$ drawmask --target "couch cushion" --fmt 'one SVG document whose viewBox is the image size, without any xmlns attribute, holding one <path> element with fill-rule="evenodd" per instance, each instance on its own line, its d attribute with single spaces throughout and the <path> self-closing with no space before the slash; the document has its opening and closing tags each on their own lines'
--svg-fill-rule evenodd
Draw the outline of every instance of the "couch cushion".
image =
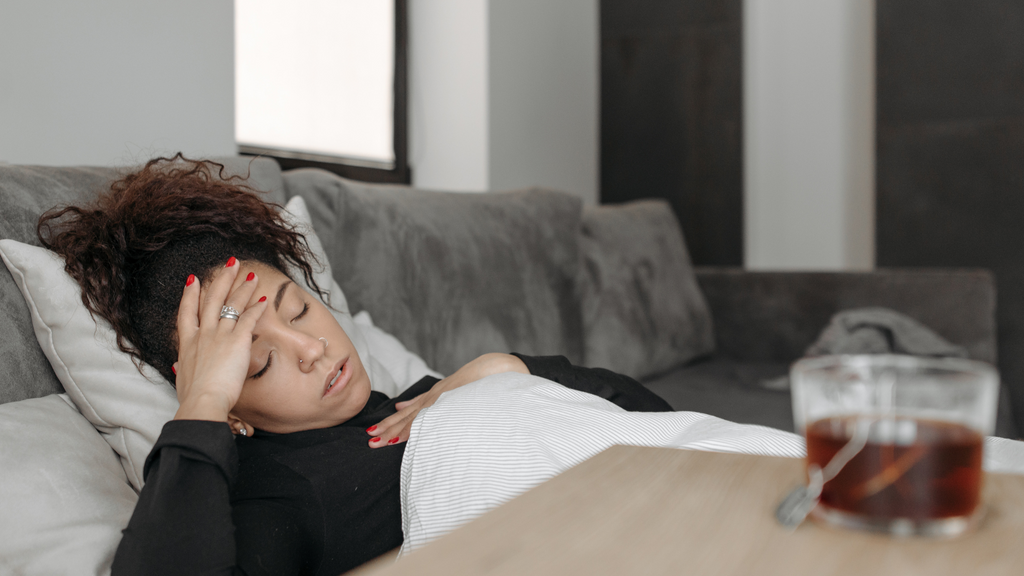
<svg viewBox="0 0 1024 576">
<path fill-rule="evenodd" d="M 0 405 L 0 511 L 0 574 L 108 574 L 116 548 L 136 502 L 136 496 L 119 465 L 117 456 L 63 394 Z"/>
<path fill-rule="evenodd" d="M 40 214 L 57 205 L 78 204 L 87 202 L 128 169 L 107 167 L 58 167 L 13 165 L 0 163 L 0 239 L 11 239 L 37 246 L 36 227 Z M 0 324 L 6 328 L 0 332 L 0 404 L 64 391 L 35 340 L 29 312 L 13 279 L 6 269 L 0 272 Z M 275 160 L 263 158 L 229 157 L 216 159 L 225 164 L 229 174 L 250 175 L 250 186 L 267 192 L 267 200 L 281 204 L 285 201 L 280 169 Z"/>
<path fill-rule="evenodd" d="M 639 379 L 667 371 L 713 351 L 715 342 L 711 314 L 697 283 L 681 230 L 668 202 L 660 200 L 645 200 L 621 205 L 590 207 L 584 210 L 582 220 L 582 248 L 585 265 L 582 304 L 586 364 L 610 369 Z"/>
<path fill-rule="evenodd" d="M 483 352 L 514 351 L 526 354 L 563 354 L 575 362 L 582 361 L 582 326 L 577 294 L 578 242 L 581 202 L 569 194 L 537 189 L 513 192 L 474 194 L 422 191 L 403 186 L 367 184 L 344 179 L 322 170 L 302 169 L 284 173 L 288 196 L 299 194 L 306 198 L 317 233 L 321 235 L 336 278 L 348 298 L 353 311 L 368 310 L 378 324 L 424 358 L 434 368 L 448 375 Z"/>
<path fill-rule="evenodd" d="M 236 175 L 246 178 L 247 184 L 255 190 L 264 193 L 264 200 L 283 206 L 287 201 L 280 167 L 276 161 L 271 158 L 246 156 L 234 156 L 230 157 L 215 157 L 211 159 L 225 165 L 225 174 L 229 176 Z"/>
<path fill-rule="evenodd" d="M 739 423 L 762 425 L 791 432 L 795 430 L 789 389 L 777 389 L 774 385 L 779 377 L 789 373 L 789 363 L 777 362 L 744 362 L 717 355 L 716 356 L 675 370 L 644 382 L 647 387 L 665 399 L 675 410 L 701 412 Z"/>
<path fill-rule="evenodd" d="M 116 175 L 115 170 L 108 168 L 62 168 L 0 164 L 0 237 L 38 246 L 39 242 L 36 236 L 36 224 L 41 213 L 56 205 L 86 201 Z M 20 291 L 5 267 L 0 273 L 0 323 L 5 329 L 0 332 L 0 404 L 64 391 L 35 340 L 31 317 Z"/>
</svg>

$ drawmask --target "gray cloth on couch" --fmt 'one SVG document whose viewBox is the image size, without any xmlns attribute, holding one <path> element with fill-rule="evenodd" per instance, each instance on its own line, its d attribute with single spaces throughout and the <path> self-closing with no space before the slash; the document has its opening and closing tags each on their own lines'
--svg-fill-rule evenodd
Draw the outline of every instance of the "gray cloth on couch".
<svg viewBox="0 0 1024 576">
<path fill-rule="evenodd" d="M 669 204 L 662 200 L 645 200 L 620 205 L 588 207 L 583 212 L 581 246 L 584 262 L 581 302 L 584 328 L 585 365 L 602 367 L 640 379 L 668 371 L 713 351 L 715 342 L 711 314 L 696 279 L 680 227 Z"/>
<path fill-rule="evenodd" d="M 564 355 L 576 364 L 582 361 L 582 326 L 578 296 L 580 200 L 568 194 L 537 189 L 512 192 L 477 194 L 433 192 L 401 186 L 368 184 L 345 179 L 317 169 L 298 169 L 284 174 L 288 196 L 303 195 L 337 280 L 353 311 L 369 310 L 375 324 L 395 336 L 436 370 L 448 375 L 480 354 L 497 351 L 513 351 L 531 355 Z"/>
<path fill-rule="evenodd" d="M 952 344 L 915 319 L 890 309 L 879 307 L 866 307 L 840 311 L 834 315 L 817 340 L 806 349 L 805 357 L 844 354 L 902 354 L 920 356 L 968 358 L 965 347 Z M 779 390 L 789 389 L 790 383 L 788 375 L 763 381 L 762 385 L 768 389 Z"/>
<path fill-rule="evenodd" d="M 885 354 L 889 353 L 925 356 L 966 358 L 968 354 L 964 347 L 952 344 L 915 319 L 890 309 L 875 307 L 868 307 L 841 311 L 835 314 L 816 342 L 807 349 L 805 356 L 816 356 L 836 354 Z"/>
</svg>

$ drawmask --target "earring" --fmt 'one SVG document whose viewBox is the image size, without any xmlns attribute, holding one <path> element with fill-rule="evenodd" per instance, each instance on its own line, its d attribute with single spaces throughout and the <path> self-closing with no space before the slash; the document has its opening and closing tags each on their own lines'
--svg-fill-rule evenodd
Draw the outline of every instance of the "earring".
<svg viewBox="0 0 1024 576">
<path fill-rule="evenodd" d="M 238 433 L 239 435 L 243 436 L 247 436 L 247 429 L 243 426 L 239 428 Z"/>
</svg>

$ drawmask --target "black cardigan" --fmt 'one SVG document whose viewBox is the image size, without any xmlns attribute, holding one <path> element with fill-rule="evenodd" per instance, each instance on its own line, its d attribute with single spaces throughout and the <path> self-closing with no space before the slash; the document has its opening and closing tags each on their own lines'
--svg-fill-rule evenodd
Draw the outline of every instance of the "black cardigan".
<svg viewBox="0 0 1024 576">
<path fill-rule="evenodd" d="M 336 576 L 399 546 L 403 541 L 399 491 L 399 476 L 405 443 L 371 450 L 365 429 L 395 412 L 395 404 L 428 391 L 439 380 L 426 376 L 395 399 L 373 391 L 364 409 L 350 420 L 335 427 L 283 434 L 258 431 L 251 437 L 235 437 L 226 423 L 203 421 L 168 421 L 147 460 L 144 471 L 146 483 L 115 556 L 112 574 L 320 574 Z M 533 374 L 610 400 L 630 411 L 670 411 L 669 404 L 634 380 L 606 370 L 575 367 L 563 357 L 532 357 L 517 355 Z"/>
</svg>

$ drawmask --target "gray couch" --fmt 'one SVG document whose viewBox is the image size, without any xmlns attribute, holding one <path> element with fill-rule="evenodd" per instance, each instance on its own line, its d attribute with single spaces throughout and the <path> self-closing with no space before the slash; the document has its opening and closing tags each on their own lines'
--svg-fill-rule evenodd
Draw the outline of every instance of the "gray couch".
<svg viewBox="0 0 1024 576">
<path fill-rule="evenodd" d="M 869 306 L 887 307 L 917 319 L 949 341 L 966 348 L 971 358 L 996 364 L 995 281 L 990 271 L 971 269 L 889 269 L 862 273 L 754 272 L 725 268 L 696 268 L 696 274 L 715 321 L 716 352 L 709 360 L 680 368 L 647 382 L 648 386 L 668 398 L 673 405 L 683 405 L 739 422 L 755 423 L 790 430 L 793 426 L 789 392 L 767 389 L 765 381 L 786 373 L 789 367 L 815 341 L 831 316 L 840 310 Z M 1001 393 L 996 435 L 1011 438 L 1019 437 L 1008 389 L 1005 385 Z"/>
<path fill-rule="evenodd" d="M 468 195 L 353 182 L 313 168 L 282 173 L 271 159 L 226 158 L 232 172 L 251 174 L 250 184 L 281 205 L 294 194 L 304 196 L 334 272 L 354 312 L 367 309 L 376 323 L 445 374 L 484 351 L 514 351 L 530 354 L 564 354 L 576 363 L 606 367 L 635 376 L 679 409 L 701 411 L 735 421 L 793 430 L 789 393 L 766 386 L 765 381 L 784 374 L 838 310 L 861 306 L 886 306 L 914 317 L 980 360 L 995 363 L 996 338 L 994 281 L 990 273 L 977 270 L 887 270 L 868 273 L 752 273 L 737 269 L 692 268 L 677 222 L 665 202 L 647 201 L 624 206 L 585 208 L 571 195 L 537 189 L 495 194 Z M 57 204 L 83 202 L 119 173 L 114 168 L 59 168 L 0 165 L 0 236 L 38 245 L 34 226 L 40 213 Z M 35 340 L 29 313 L 12 278 L 5 269 L 0 281 L 0 404 L 63 391 Z M 1011 438 L 1017 435 L 1008 393 L 1003 396 L 997 433 Z"/>
</svg>

